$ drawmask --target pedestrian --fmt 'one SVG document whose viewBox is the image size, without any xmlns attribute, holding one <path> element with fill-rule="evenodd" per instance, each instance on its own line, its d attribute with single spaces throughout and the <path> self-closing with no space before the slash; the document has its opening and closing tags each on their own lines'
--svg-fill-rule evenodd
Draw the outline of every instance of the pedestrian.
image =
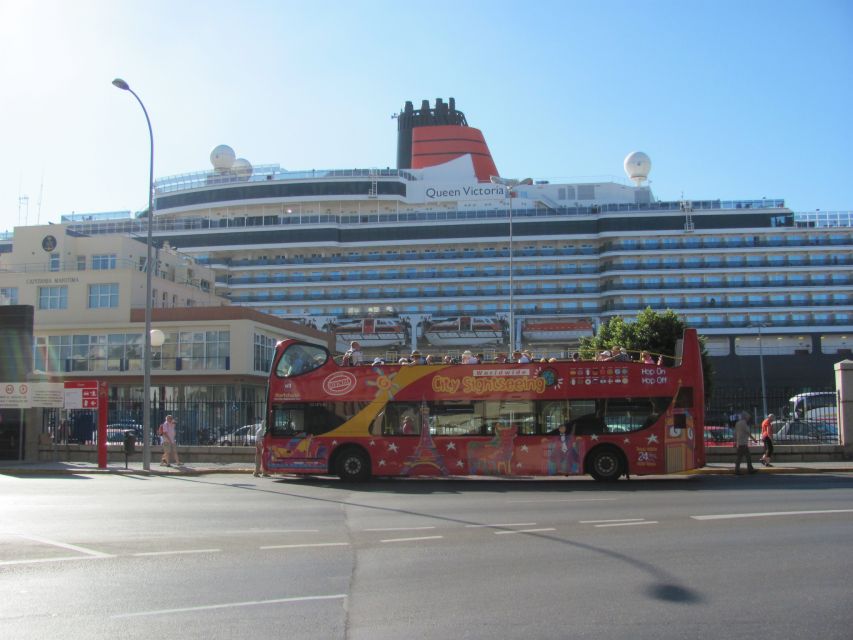
<svg viewBox="0 0 853 640">
<path fill-rule="evenodd" d="M 173 460 L 175 465 L 181 465 L 178 455 L 176 441 L 176 423 L 174 418 L 171 414 L 166 416 L 165 421 L 160 425 L 159 432 L 162 439 L 163 453 L 161 460 L 161 466 L 170 466 Z"/>
<path fill-rule="evenodd" d="M 261 422 L 256 425 L 255 438 L 255 450 L 254 463 L 255 461 L 254 477 L 259 477 L 263 471 L 262 475 L 269 478 L 269 474 L 263 468 L 262 461 L 264 444 L 263 439 L 265 431 L 265 426 L 264 422 Z"/>
<path fill-rule="evenodd" d="M 748 422 L 751 416 L 748 412 L 743 411 L 740 416 L 735 425 L 736 454 L 735 469 L 735 474 L 740 476 L 740 463 L 745 458 L 747 465 L 749 475 L 758 472 L 753 466 L 749 449 L 749 441 L 757 442 L 755 438 L 751 435 Z"/>
<path fill-rule="evenodd" d="M 765 467 L 772 467 L 771 460 L 774 448 L 772 439 L 773 431 L 772 423 L 775 419 L 775 414 L 771 413 L 762 421 L 761 428 L 761 436 L 764 447 L 764 451 L 760 460 Z"/>
</svg>

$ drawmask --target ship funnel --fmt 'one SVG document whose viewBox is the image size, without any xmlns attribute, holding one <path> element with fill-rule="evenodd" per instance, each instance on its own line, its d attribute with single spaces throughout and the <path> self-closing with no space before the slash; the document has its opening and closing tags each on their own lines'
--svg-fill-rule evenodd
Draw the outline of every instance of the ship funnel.
<svg viewBox="0 0 853 640">
<path fill-rule="evenodd" d="M 493 159 L 481 131 L 468 126 L 464 113 L 456 109 L 455 99 L 451 97 L 446 104 L 441 97 L 436 99 L 434 108 L 431 108 L 428 100 L 423 100 L 420 110 L 415 110 L 411 101 L 407 102 L 397 118 L 398 130 L 397 169 L 422 168 L 439 165 L 465 155 L 470 155 L 478 181 L 489 182 L 490 175 L 498 175 Z"/>
</svg>

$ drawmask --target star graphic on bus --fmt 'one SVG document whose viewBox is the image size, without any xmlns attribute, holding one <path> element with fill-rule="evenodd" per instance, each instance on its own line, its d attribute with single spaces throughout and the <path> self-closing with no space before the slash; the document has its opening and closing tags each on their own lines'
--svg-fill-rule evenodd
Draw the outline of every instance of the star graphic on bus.
<svg viewBox="0 0 853 640">
<path fill-rule="evenodd" d="M 398 447 L 397 446 L 395 443 L 392 442 L 388 444 L 388 450 L 391 451 L 396 452 L 398 451 Z"/>
<path fill-rule="evenodd" d="M 380 459 L 378 462 L 378 466 L 381 467 L 382 467 L 386 466 L 386 462 L 384 459 Z"/>
<path fill-rule="evenodd" d="M 446 448 L 447 451 L 454 450 L 456 449 L 456 447 L 455 443 L 451 441 L 452 442 L 447 443 Z"/>
<path fill-rule="evenodd" d="M 369 446 L 374 447 L 375 447 L 375 440 L 370 440 L 369 445 Z"/>
<path fill-rule="evenodd" d="M 461 460 L 457 460 L 456 465 L 457 467 L 462 468 L 464 467 L 464 464 L 462 460 L 460 459 Z"/>
<path fill-rule="evenodd" d="M 527 453 L 529 450 L 527 446 L 528 445 L 522 445 L 520 449 L 522 452 Z"/>
<path fill-rule="evenodd" d="M 657 435 L 653 434 L 647 437 L 647 444 L 658 443 L 658 439 Z"/>
</svg>

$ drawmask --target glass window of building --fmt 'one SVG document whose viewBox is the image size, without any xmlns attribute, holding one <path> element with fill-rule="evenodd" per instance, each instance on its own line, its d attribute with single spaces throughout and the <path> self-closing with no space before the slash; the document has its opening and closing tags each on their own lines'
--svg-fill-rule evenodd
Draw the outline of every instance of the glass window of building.
<svg viewBox="0 0 853 640">
<path fill-rule="evenodd" d="M 0 304 L 18 305 L 18 287 L 0 287 Z"/>
<path fill-rule="evenodd" d="M 92 270 L 114 270 L 116 267 L 116 254 L 101 254 L 92 256 Z"/>
<path fill-rule="evenodd" d="M 38 308 L 42 310 L 55 309 L 68 309 L 68 291 L 67 286 L 45 286 L 38 288 Z"/>
<path fill-rule="evenodd" d="M 52 253 L 49 255 L 48 270 L 54 272 L 60 270 L 60 255 L 57 253 Z"/>
<path fill-rule="evenodd" d="M 92 284 L 88 286 L 88 307 L 91 309 L 104 308 L 117 308 L 119 305 L 119 285 L 116 283 L 105 283 L 101 284 Z"/>
</svg>

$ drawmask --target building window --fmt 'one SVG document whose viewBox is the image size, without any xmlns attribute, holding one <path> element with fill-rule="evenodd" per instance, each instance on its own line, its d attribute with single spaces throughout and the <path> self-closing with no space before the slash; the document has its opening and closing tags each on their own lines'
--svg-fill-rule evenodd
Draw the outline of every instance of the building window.
<svg viewBox="0 0 853 640">
<path fill-rule="evenodd" d="M 48 270 L 54 272 L 60 270 L 60 255 L 57 253 L 51 253 L 49 257 L 49 263 Z"/>
<path fill-rule="evenodd" d="M 18 287 L 2 287 L 0 290 L 0 305 L 18 305 Z"/>
<path fill-rule="evenodd" d="M 268 372 L 273 359 L 275 345 L 277 341 L 276 339 L 265 335 L 256 333 L 254 336 L 254 358 L 253 367 L 255 371 Z"/>
<path fill-rule="evenodd" d="M 80 271 L 85 271 L 86 269 L 86 265 L 87 261 L 85 256 L 77 256 L 77 270 Z"/>
<path fill-rule="evenodd" d="M 102 255 L 92 255 L 92 270 L 114 270 L 116 267 L 116 254 L 104 254 Z"/>
<path fill-rule="evenodd" d="M 98 308 L 117 308 L 119 305 L 119 287 L 117 283 L 111 283 L 107 284 L 93 284 L 88 286 L 88 306 L 93 309 Z"/>
<path fill-rule="evenodd" d="M 68 292 L 66 286 L 47 286 L 38 288 L 38 308 L 42 310 L 55 309 L 68 309 Z"/>
</svg>

